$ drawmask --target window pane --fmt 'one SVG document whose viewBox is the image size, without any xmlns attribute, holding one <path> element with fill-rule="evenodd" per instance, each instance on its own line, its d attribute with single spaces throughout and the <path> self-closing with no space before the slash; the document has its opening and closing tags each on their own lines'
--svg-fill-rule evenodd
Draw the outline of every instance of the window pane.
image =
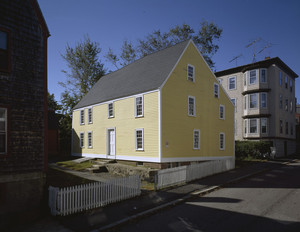
<svg viewBox="0 0 300 232">
<path fill-rule="evenodd" d="M 262 118 L 261 121 L 261 133 L 267 133 L 267 119 L 266 118 Z"/>
<path fill-rule="evenodd" d="M 136 133 L 136 145 L 137 147 L 135 148 L 139 149 L 143 149 L 143 134 L 142 130 L 137 130 Z"/>
<path fill-rule="evenodd" d="M 263 69 L 261 71 L 260 81 L 263 83 L 267 82 L 266 81 L 266 71 L 267 70 Z"/>
<path fill-rule="evenodd" d="M 143 114 L 143 101 L 142 97 L 137 97 L 136 100 L 136 116 L 142 116 Z"/>
<path fill-rule="evenodd" d="M 250 79 L 249 80 L 250 84 L 255 84 L 256 82 L 256 70 L 251 70 L 250 73 Z"/>
<path fill-rule="evenodd" d="M 255 119 L 250 119 L 250 133 L 257 133 L 257 120 Z"/>
<path fill-rule="evenodd" d="M 261 93 L 261 106 L 262 108 L 266 108 L 267 106 L 267 102 L 266 95 L 267 97 L 266 93 Z"/>
<path fill-rule="evenodd" d="M 194 99 L 193 98 L 189 98 L 189 115 L 194 115 Z"/>
<path fill-rule="evenodd" d="M 235 89 L 236 81 L 235 77 L 231 77 L 230 79 L 229 77 L 229 89 Z"/>
<path fill-rule="evenodd" d="M 214 96 L 217 97 L 219 96 L 219 88 L 217 84 L 214 84 Z"/>
<path fill-rule="evenodd" d="M 200 145 L 199 144 L 200 136 L 199 132 L 200 133 L 199 131 L 194 131 L 194 149 L 199 149 Z"/>
<path fill-rule="evenodd" d="M 257 106 L 257 94 L 250 94 L 250 108 L 256 108 Z"/>
<path fill-rule="evenodd" d="M 7 50 L 7 33 L 2 31 L 0 31 L 0 49 Z"/>
<path fill-rule="evenodd" d="M 188 66 L 188 78 L 189 80 L 193 80 L 194 78 L 194 68 L 192 66 Z"/>
</svg>

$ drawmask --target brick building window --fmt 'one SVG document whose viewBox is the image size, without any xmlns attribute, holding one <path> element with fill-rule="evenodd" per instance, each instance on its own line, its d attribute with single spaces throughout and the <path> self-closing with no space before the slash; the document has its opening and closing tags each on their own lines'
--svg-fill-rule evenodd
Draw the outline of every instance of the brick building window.
<svg viewBox="0 0 300 232">
<path fill-rule="evenodd" d="M 7 32 L 0 30 L 0 70 L 3 71 L 9 71 L 9 45 L 8 47 L 9 40 L 9 36 L 8 32 Z"/>
<path fill-rule="evenodd" d="M 5 154 L 7 151 L 7 109 L 3 108 L 0 108 L 0 154 Z"/>
</svg>

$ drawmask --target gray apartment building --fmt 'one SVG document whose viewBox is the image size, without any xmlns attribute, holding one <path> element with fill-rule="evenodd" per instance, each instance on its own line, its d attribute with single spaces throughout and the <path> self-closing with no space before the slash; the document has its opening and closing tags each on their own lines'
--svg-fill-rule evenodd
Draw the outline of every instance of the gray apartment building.
<svg viewBox="0 0 300 232">
<path fill-rule="evenodd" d="M 295 79 L 299 76 L 279 58 L 268 58 L 262 61 L 257 62 L 217 72 L 215 74 L 219 82 L 226 91 L 235 106 L 235 140 L 258 140 L 271 141 L 276 150 L 276 156 L 284 156 L 292 154 L 296 152 L 296 129 L 295 111 L 296 107 L 295 88 Z"/>
</svg>

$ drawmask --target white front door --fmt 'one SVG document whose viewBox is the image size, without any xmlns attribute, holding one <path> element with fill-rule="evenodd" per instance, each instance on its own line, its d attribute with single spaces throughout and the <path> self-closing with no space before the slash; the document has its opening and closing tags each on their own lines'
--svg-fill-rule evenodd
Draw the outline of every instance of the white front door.
<svg viewBox="0 0 300 232">
<path fill-rule="evenodd" d="M 108 155 L 113 156 L 115 156 L 115 130 L 113 129 L 108 129 Z"/>
</svg>

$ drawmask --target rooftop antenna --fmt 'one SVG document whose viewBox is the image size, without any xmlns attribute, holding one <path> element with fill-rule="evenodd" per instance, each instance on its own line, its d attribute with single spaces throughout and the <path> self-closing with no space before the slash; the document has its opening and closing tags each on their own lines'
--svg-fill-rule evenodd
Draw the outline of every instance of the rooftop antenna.
<svg viewBox="0 0 300 232">
<path fill-rule="evenodd" d="M 268 43 L 265 47 L 264 45 L 264 49 L 263 47 L 258 53 L 259 54 L 264 51 L 265 51 L 265 60 L 267 58 L 266 53 L 267 52 L 266 49 L 271 47 L 274 45 L 272 43 Z M 269 51 L 269 58 L 270 56 L 270 49 Z"/>
<path fill-rule="evenodd" d="M 241 54 L 239 55 L 234 57 L 228 62 L 230 63 L 235 60 L 236 61 L 236 65 L 237 67 L 237 62 L 238 58 L 239 58 L 243 55 Z"/>
<path fill-rule="evenodd" d="M 247 48 L 253 45 L 253 58 L 252 63 L 254 63 L 256 61 L 255 56 L 255 44 L 261 40 L 261 38 L 258 38 L 256 39 L 249 44 L 245 46 Z"/>
</svg>

